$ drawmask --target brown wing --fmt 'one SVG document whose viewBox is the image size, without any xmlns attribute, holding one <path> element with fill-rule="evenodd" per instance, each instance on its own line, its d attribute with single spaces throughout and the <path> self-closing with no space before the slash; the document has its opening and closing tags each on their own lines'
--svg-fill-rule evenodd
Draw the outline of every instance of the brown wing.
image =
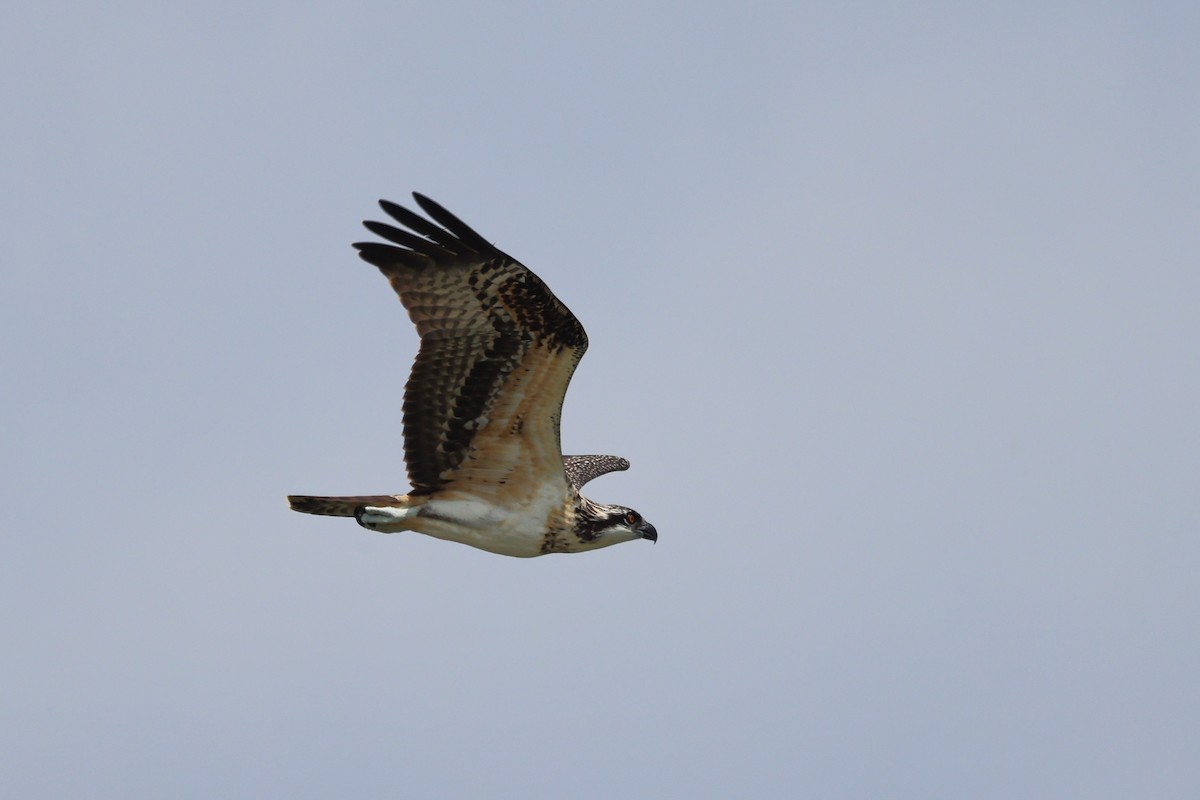
<svg viewBox="0 0 1200 800">
<path fill-rule="evenodd" d="M 621 471 L 628 470 L 631 464 L 626 458 L 610 455 L 564 455 L 563 459 L 565 472 L 571 484 L 578 491 L 588 482 L 595 478 L 613 471 Z"/>
<path fill-rule="evenodd" d="M 403 411 L 405 455 L 414 493 L 430 493 L 456 481 L 483 482 L 502 487 L 514 476 L 544 480 L 555 474 L 564 481 L 559 431 L 562 401 L 573 371 L 587 347 L 587 337 L 580 323 L 535 274 L 499 250 L 435 202 L 414 192 L 417 203 L 440 226 L 396 204 L 381 200 L 381 208 L 409 231 L 376 222 L 364 222 L 368 229 L 392 243 L 355 243 L 361 257 L 384 272 L 421 336 L 420 346 L 405 392 Z"/>
</svg>

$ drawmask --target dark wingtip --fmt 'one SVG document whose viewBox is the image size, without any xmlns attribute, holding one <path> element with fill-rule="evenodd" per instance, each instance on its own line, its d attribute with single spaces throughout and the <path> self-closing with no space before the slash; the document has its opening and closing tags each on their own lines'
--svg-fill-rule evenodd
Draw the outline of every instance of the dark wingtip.
<svg viewBox="0 0 1200 800">
<path fill-rule="evenodd" d="M 414 191 L 413 196 L 418 205 L 431 219 L 478 252 L 483 253 L 498 253 L 494 245 L 440 204 L 423 194 Z"/>
<path fill-rule="evenodd" d="M 384 199 L 379 199 L 378 204 L 383 211 L 391 217 L 396 218 L 398 214 L 404 214 L 407 210 L 395 202 Z"/>
<path fill-rule="evenodd" d="M 412 195 L 414 199 L 421 208 L 428 210 L 425 206 L 431 205 L 440 209 L 443 208 L 441 206 L 426 195 L 417 191 L 413 191 Z"/>
<path fill-rule="evenodd" d="M 412 257 L 411 251 L 403 250 L 394 246 L 375 242 L 356 242 L 351 245 L 357 250 L 360 258 L 368 263 L 380 268 L 389 267 L 396 264 L 405 263 L 407 259 Z"/>
</svg>

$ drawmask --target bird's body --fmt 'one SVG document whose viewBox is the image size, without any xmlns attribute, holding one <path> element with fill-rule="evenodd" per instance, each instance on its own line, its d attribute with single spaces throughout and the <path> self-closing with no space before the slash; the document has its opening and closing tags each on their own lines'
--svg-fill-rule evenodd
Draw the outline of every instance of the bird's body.
<svg viewBox="0 0 1200 800">
<path fill-rule="evenodd" d="M 306 513 L 355 517 L 362 526 L 382 532 L 412 531 L 510 556 L 527 557 L 556 552 L 580 552 L 638 538 L 657 539 L 656 529 L 629 508 L 593 503 L 578 492 L 583 484 L 602 473 L 628 468 L 628 462 L 614 456 L 561 456 L 559 418 L 567 385 L 588 344 L 582 325 L 534 273 L 497 249 L 436 203 L 415 194 L 418 203 L 441 227 L 395 204 L 380 202 L 386 212 L 410 230 L 367 221 L 368 229 L 395 244 L 357 243 L 360 256 L 383 271 L 415 323 L 421 342 L 404 397 L 404 443 L 411 488 L 407 494 L 342 497 L 290 496 L 291 508 Z"/>
</svg>

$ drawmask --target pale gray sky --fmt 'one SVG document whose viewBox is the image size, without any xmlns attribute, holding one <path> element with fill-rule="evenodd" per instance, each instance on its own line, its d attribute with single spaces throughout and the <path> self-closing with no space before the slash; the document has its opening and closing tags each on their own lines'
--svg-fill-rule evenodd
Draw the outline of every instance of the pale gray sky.
<svg viewBox="0 0 1200 800">
<path fill-rule="evenodd" d="M 0 30 L 2 203 L 3 551 L 0 561 L 0 794 L 6 797 L 608 797 L 1192 798 L 1200 781 L 1200 422 L 1200 58 L 1195 4 L 834 4 L 332 3 L 24 4 Z M 428 193 L 540 274 L 585 324 L 593 341 L 564 407 L 564 447 L 628 456 L 634 468 L 590 485 L 593 498 L 635 506 L 659 527 L 660 542 L 524 561 L 286 511 L 284 494 L 403 491 L 399 401 L 417 339 L 385 281 L 350 250 L 380 196 L 404 202 L 413 189 Z"/>
</svg>

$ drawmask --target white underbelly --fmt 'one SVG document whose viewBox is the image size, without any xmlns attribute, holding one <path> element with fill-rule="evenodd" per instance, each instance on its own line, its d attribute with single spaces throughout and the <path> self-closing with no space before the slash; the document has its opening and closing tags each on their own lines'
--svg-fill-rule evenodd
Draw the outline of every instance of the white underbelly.
<svg viewBox="0 0 1200 800">
<path fill-rule="evenodd" d="M 543 554 L 550 520 L 560 520 L 563 498 L 559 492 L 543 491 L 517 506 L 501 506 L 479 496 L 447 494 L 430 498 L 418 508 L 390 510 L 394 523 L 378 526 L 377 530 L 393 531 L 408 530 L 464 544 L 495 553 L 518 557 L 531 557 Z"/>
</svg>

